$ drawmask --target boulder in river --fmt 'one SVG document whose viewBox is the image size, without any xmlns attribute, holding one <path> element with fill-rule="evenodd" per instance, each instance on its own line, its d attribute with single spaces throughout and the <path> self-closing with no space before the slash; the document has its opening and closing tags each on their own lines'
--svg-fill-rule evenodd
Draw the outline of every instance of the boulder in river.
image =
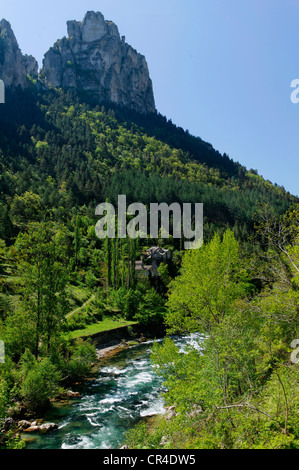
<svg viewBox="0 0 299 470">
<path fill-rule="evenodd" d="M 76 398 L 80 397 L 80 393 L 78 392 L 74 392 L 70 390 L 70 391 L 67 392 L 67 397 L 72 398 Z"/>
<path fill-rule="evenodd" d="M 30 423 L 29 421 L 23 420 L 24 421 L 19 421 L 18 426 L 18 430 L 22 432 L 31 433 L 36 432 L 40 432 L 44 433 L 55 430 L 58 428 L 57 424 L 53 423 L 48 423 L 40 424 L 36 421 Z"/>
<path fill-rule="evenodd" d="M 29 433 L 34 432 L 38 432 L 40 428 L 39 426 L 31 426 L 28 428 L 23 430 L 24 432 Z"/>
<path fill-rule="evenodd" d="M 22 420 L 18 422 L 18 429 L 19 431 L 23 431 L 30 428 L 31 427 L 31 423 L 29 421 L 25 420 Z"/>
<path fill-rule="evenodd" d="M 46 423 L 39 426 L 39 430 L 44 433 L 58 429 L 58 428 L 57 424 L 53 423 Z"/>
</svg>

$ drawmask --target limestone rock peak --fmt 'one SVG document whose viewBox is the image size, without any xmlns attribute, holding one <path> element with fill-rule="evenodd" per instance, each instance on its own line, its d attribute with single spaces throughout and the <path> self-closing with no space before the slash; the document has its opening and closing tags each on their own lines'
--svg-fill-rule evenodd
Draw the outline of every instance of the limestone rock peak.
<svg viewBox="0 0 299 470">
<path fill-rule="evenodd" d="M 7 20 L 3 19 L 0 22 L 0 79 L 2 79 L 7 87 L 16 88 L 20 87 L 24 89 L 28 87 L 29 83 L 27 78 L 27 74 L 37 77 L 38 71 L 38 65 L 36 60 L 31 56 L 25 55 L 27 56 L 22 55 L 21 51 L 18 45 L 17 41 L 10 24 Z"/>
<path fill-rule="evenodd" d="M 57 41 L 44 56 L 42 75 L 46 84 L 72 90 L 83 90 L 96 98 L 98 102 L 112 102 L 122 106 L 128 107 L 144 113 L 155 112 L 155 104 L 152 83 L 149 74 L 148 66 L 145 57 L 138 52 L 125 42 L 124 37 L 121 38 L 117 27 L 113 22 L 105 20 L 101 12 L 88 11 L 82 21 L 67 21 L 68 36 Z"/>
</svg>

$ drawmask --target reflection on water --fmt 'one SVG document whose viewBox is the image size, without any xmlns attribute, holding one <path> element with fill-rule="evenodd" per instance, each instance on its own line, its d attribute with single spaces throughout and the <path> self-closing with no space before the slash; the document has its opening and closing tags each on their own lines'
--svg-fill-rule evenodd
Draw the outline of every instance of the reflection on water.
<svg viewBox="0 0 299 470">
<path fill-rule="evenodd" d="M 163 389 L 161 378 L 157 376 L 150 362 L 150 354 L 153 340 L 145 343 L 125 349 L 114 356 L 104 361 L 96 379 L 86 386 L 81 397 L 70 404 L 60 405 L 53 407 L 46 417 L 47 421 L 56 422 L 59 429 L 48 434 L 29 436 L 36 439 L 27 443 L 27 448 L 38 449 L 116 449 L 121 446 L 124 434 L 143 417 L 165 413 L 164 400 L 160 396 Z M 198 334 L 174 339 L 183 353 L 185 345 L 192 343 L 197 347 L 201 337 Z"/>
</svg>

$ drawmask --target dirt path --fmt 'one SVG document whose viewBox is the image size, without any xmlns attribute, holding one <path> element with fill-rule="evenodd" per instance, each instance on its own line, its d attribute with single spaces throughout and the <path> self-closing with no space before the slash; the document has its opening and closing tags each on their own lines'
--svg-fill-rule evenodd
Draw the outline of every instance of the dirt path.
<svg viewBox="0 0 299 470">
<path fill-rule="evenodd" d="M 82 309 L 94 300 L 95 297 L 95 293 L 91 298 L 86 301 L 83 305 L 77 308 L 71 312 L 66 315 L 66 318 L 68 318 L 74 314 Z"/>
</svg>

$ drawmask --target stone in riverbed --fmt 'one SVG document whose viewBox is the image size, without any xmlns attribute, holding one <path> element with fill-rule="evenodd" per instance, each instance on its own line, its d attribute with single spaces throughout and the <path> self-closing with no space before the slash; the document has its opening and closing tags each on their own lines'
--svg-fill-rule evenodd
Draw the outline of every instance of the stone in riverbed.
<svg viewBox="0 0 299 470">
<path fill-rule="evenodd" d="M 76 398 L 80 397 L 80 393 L 78 392 L 74 392 L 70 390 L 70 391 L 67 392 L 67 397 L 72 398 Z"/>
<path fill-rule="evenodd" d="M 29 433 L 34 432 L 38 432 L 40 428 L 39 426 L 31 426 L 28 428 L 23 430 L 23 432 Z"/>
<path fill-rule="evenodd" d="M 31 423 L 29 421 L 25 420 L 22 420 L 18 422 L 18 429 L 19 431 L 23 431 L 30 428 L 31 427 Z"/>
<path fill-rule="evenodd" d="M 43 433 L 44 433 L 58 429 L 58 428 L 57 424 L 53 423 L 46 423 L 39 426 L 39 430 Z"/>
<path fill-rule="evenodd" d="M 58 428 L 57 424 L 53 423 L 45 423 L 41 425 L 37 425 L 34 421 L 34 423 L 29 423 L 30 427 L 28 428 L 18 429 L 21 430 L 27 433 L 40 432 L 44 433 L 52 431 L 58 429 Z M 25 427 L 25 422 L 24 425 Z"/>
</svg>

